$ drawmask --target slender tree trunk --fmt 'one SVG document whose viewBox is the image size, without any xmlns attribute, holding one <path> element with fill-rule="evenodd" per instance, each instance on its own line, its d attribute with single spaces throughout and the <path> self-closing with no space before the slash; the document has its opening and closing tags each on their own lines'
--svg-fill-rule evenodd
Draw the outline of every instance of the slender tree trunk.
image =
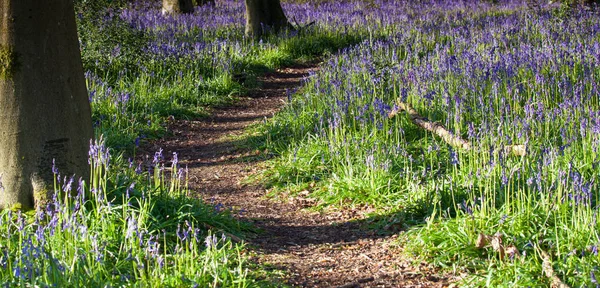
<svg viewBox="0 0 600 288">
<path fill-rule="evenodd" d="M 185 14 L 194 12 L 194 6 L 192 0 L 163 0 L 162 10 L 162 14 L 178 14 L 183 13 Z"/>
<path fill-rule="evenodd" d="M 246 8 L 246 23 L 245 32 L 247 36 L 259 37 L 264 34 L 271 31 L 276 32 L 283 28 L 292 28 L 284 13 L 279 0 L 245 0 Z"/>
<path fill-rule="evenodd" d="M 32 208 L 38 199 L 43 199 L 53 191 L 53 163 L 62 175 L 69 176 L 75 173 L 85 179 L 89 176 L 88 153 L 90 139 L 94 136 L 91 123 L 91 111 L 83 71 L 75 23 L 72 0 L 54 0 L 50 1 L 28 0 L 0 0 L 0 169 L 1 185 L 0 192 L 0 208 L 7 208 L 19 205 L 23 208 Z"/>
</svg>

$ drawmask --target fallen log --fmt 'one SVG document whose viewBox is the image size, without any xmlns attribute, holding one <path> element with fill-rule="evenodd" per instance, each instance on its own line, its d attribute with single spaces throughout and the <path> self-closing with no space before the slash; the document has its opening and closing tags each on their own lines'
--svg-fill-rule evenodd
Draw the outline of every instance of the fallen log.
<svg viewBox="0 0 600 288">
<path fill-rule="evenodd" d="M 402 111 L 406 112 L 410 120 L 416 125 L 426 130 L 431 132 L 441 138 L 447 143 L 453 147 L 468 151 L 474 149 L 470 142 L 451 132 L 442 125 L 436 122 L 432 122 L 427 118 L 421 115 L 407 103 L 398 100 L 396 103 L 397 108 L 388 113 L 388 118 L 392 118 L 399 114 Z M 526 155 L 526 145 L 507 145 L 502 148 L 507 155 L 522 156 Z"/>
</svg>

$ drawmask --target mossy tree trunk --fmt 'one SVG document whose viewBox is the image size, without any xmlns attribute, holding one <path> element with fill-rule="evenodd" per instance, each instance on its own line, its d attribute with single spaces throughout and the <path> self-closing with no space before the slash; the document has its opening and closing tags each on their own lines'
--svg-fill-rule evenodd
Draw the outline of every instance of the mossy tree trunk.
<svg viewBox="0 0 600 288">
<path fill-rule="evenodd" d="M 0 0 L 0 131 L 0 175 L 1 179 L 0 198 L 0 209 L 18 206 L 25 208 L 33 208 L 37 201 L 45 198 L 53 189 L 53 164 L 65 176 L 76 174 L 86 179 L 89 175 L 88 154 L 90 140 L 93 136 L 90 106 L 83 71 L 74 15 L 72 0 L 54 0 L 50 1 L 28 0 Z"/>
<path fill-rule="evenodd" d="M 162 14 L 179 14 L 184 13 L 182 14 L 193 13 L 194 11 L 194 6 L 192 0 L 163 0 L 162 10 Z"/>
<path fill-rule="evenodd" d="M 259 37 L 268 32 L 275 32 L 285 28 L 292 28 L 284 13 L 279 0 L 245 0 L 246 8 L 246 21 L 245 32 L 247 36 L 255 37 Z"/>
</svg>

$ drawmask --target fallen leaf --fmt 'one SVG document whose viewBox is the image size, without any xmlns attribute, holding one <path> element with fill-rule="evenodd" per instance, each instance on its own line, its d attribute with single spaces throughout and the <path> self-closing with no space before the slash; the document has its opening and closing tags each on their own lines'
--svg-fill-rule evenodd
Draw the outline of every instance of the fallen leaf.
<svg viewBox="0 0 600 288">
<path fill-rule="evenodd" d="M 485 247 L 489 242 L 489 236 L 486 235 L 482 233 L 479 233 L 478 238 L 475 244 L 475 247 L 479 249 L 481 249 Z"/>
</svg>

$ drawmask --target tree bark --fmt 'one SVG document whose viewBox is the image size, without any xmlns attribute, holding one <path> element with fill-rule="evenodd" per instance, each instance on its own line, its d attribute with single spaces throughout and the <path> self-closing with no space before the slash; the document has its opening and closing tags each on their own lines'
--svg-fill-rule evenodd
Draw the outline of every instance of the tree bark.
<svg viewBox="0 0 600 288">
<path fill-rule="evenodd" d="M 596 8 L 597 5 L 600 4 L 600 0 L 582 0 L 582 2 L 583 4 L 593 8 Z"/>
<path fill-rule="evenodd" d="M 196 6 L 211 5 L 215 5 L 215 0 L 195 0 L 195 4 Z"/>
<path fill-rule="evenodd" d="M 179 14 L 184 13 L 182 14 L 193 13 L 194 11 L 194 6 L 192 0 L 163 0 L 162 10 L 162 14 Z"/>
<path fill-rule="evenodd" d="M 0 209 L 18 206 L 25 208 L 33 208 L 36 201 L 40 200 L 52 193 L 54 176 L 52 172 L 53 164 L 64 176 L 70 176 L 76 173 L 85 179 L 89 176 L 88 153 L 90 140 L 93 136 L 91 121 L 91 111 L 83 71 L 74 15 L 72 0 L 41 1 L 37 0 L 0 0 L 0 184 Z"/>
<path fill-rule="evenodd" d="M 259 37 L 268 32 L 276 32 L 284 28 L 292 28 L 292 27 L 284 13 L 279 0 L 245 0 L 246 8 L 246 23 L 245 32 L 247 36 L 254 37 Z"/>
</svg>

